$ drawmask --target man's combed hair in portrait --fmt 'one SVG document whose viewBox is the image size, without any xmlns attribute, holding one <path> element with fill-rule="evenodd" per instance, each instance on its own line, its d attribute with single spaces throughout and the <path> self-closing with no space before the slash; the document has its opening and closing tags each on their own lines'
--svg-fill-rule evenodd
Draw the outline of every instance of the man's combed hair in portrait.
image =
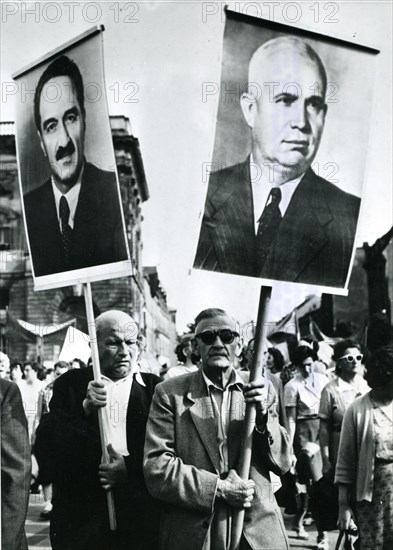
<svg viewBox="0 0 393 550">
<path fill-rule="evenodd" d="M 73 83 L 81 110 L 82 111 L 83 119 L 85 119 L 84 92 L 84 88 L 83 79 L 78 67 L 74 61 L 63 55 L 50 64 L 42 74 L 39 80 L 35 91 L 34 100 L 34 115 L 36 127 L 40 133 L 41 131 L 40 102 L 43 87 L 48 81 L 56 77 L 63 76 L 68 76 Z M 70 95 L 73 90 L 69 90 Z"/>
</svg>

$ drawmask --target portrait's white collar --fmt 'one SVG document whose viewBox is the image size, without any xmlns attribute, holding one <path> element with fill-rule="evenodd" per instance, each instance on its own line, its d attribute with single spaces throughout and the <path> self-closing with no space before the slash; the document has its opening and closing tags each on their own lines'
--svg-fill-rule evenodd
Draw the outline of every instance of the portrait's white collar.
<svg viewBox="0 0 393 550">
<path fill-rule="evenodd" d="M 270 191 L 272 187 L 271 182 L 263 180 L 261 168 L 255 163 L 252 153 L 250 156 L 250 173 L 254 212 L 254 216 L 255 232 L 258 233 L 258 226 L 260 217 L 267 203 Z M 279 206 L 281 214 L 284 217 L 293 195 L 304 174 L 301 174 L 300 176 L 279 186 L 281 191 L 281 200 Z"/>
<path fill-rule="evenodd" d="M 69 225 L 73 230 L 76 210 L 78 202 L 81 185 L 84 169 L 84 164 L 76 182 L 66 194 L 61 193 L 57 187 L 54 180 L 53 176 L 51 176 L 51 180 L 52 188 L 55 200 L 57 217 L 61 231 L 59 208 L 60 200 L 63 195 L 66 197 L 70 211 L 69 221 Z"/>
</svg>

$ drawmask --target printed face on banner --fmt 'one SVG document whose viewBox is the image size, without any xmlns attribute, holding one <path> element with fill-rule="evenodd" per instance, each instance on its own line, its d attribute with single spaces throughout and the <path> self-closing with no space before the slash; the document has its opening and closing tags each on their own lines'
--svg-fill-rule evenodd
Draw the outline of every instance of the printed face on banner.
<svg viewBox="0 0 393 550">
<path fill-rule="evenodd" d="M 367 144 L 364 133 L 371 120 L 370 110 L 363 107 L 373 93 L 376 50 L 352 44 L 228 11 L 225 31 L 221 81 L 222 90 L 238 91 L 221 95 L 218 107 L 215 144 L 194 268 L 231 274 L 261 278 L 267 284 L 276 281 L 296 282 L 320 287 L 321 291 L 343 294 L 347 285 L 353 255 L 365 167 Z M 356 142 L 356 148 L 347 145 Z"/>
<path fill-rule="evenodd" d="M 130 275 L 132 271 L 123 216 L 119 185 L 115 168 L 116 164 L 106 102 L 102 53 L 102 32 L 98 29 L 84 39 L 48 55 L 47 60 L 40 60 L 14 78 L 28 89 L 35 89 L 34 98 L 17 105 L 16 137 L 23 209 L 36 290 L 60 287 L 82 282 L 89 282 Z"/>
<path fill-rule="evenodd" d="M 326 83 L 316 62 L 295 47 L 282 41 L 281 46 L 277 45 L 273 48 L 260 48 L 254 55 L 250 63 L 250 81 L 259 85 L 254 93 L 250 85 L 250 91 L 242 95 L 241 104 L 245 119 L 251 130 L 256 162 L 262 165 L 266 163 L 278 166 L 287 173 L 286 178 L 292 179 L 304 173 L 310 166 L 316 155 L 322 135 L 327 107 L 325 101 Z M 257 94 L 262 89 L 264 80 L 274 84 L 268 92 Z"/>
<path fill-rule="evenodd" d="M 39 100 L 39 110 L 40 120 L 39 135 L 43 152 L 49 163 L 56 186 L 65 193 L 75 184 L 82 170 L 84 155 L 85 121 L 80 102 L 77 97 L 74 84 L 69 76 L 60 76 L 49 80 L 43 87 Z M 54 88 L 61 94 L 59 100 L 54 102 L 47 99 L 50 95 L 50 90 Z"/>
</svg>

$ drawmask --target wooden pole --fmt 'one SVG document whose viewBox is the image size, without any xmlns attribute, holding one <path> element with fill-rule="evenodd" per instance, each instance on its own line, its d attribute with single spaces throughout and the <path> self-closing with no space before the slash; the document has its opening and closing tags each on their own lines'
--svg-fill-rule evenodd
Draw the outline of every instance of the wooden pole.
<svg viewBox="0 0 393 550">
<path fill-rule="evenodd" d="M 86 311 L 90 343 L 94 378 L 95 381 L 101 381 L 101 376 L 98 349 L 95 323 L 91 287 L 90 282 L 86 283 L 83 283 Z M 103 410 L 101 407 L 98 411 L 98 419 L 103 463 L 109 463 L 109 458 L 107 450 L 107 440 L 103 424 Z M 110 530 L 115 531 L 117 528 L 113 491 L 107 491 L 107 498 L 109 518 Z"/>
<path fill-rule="evenodd" d="M 252 363 L 250 371 L 250 382 L 254 381 L 262 376 L 263 368 L 263 344 L 266 338 L 267 330 L 267 321 L 271 295 L 271 287 L 265 287 L 261 287 L 254 344 L 254 351 Z M 256 416 L 256 403 L 247 403 L 245 413 L 243 437 L 239 461 L 238 474 L 243 480 L 248 480 L 250 471 L 252 451 L 252 442 Z M 233 513 L 231 537 L 231 550 L 238 550 L 240 546 L 240 542 L 243 528 L 245 509 L 235 509 Z"/>
</svg>

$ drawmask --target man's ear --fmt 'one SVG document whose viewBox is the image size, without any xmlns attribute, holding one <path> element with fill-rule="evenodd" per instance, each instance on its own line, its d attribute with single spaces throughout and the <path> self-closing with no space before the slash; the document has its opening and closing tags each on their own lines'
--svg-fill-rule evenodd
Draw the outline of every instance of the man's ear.
<svg viewBox="0 0 393 550">
<path fill-rule="evenodd" d="M 243 349 L 244 345 L 243 339 L 240 337 L 237 343 L 235 353 L 237 357 L 240 357 L 241 354 Z"/>
<path fill-rule="evenodd" d="M 200 355 L 198 345 L 198 340 L 197 338 L 193 338 L 191 342 L 192 342 L 192 350 L 195 360 L 199 361 L 200 359 Z"/>
<path fill-rule="evenodd" d="M 37 130 L 38 137 L 40 142 L 40 146 L 45 157 L 47 156 L 41 133 Z"/>
<path fill-rule="evenodd" d="M 252 128 L 254 127 L 255 116 L 256 110 L 256 100 L 253 94 L 248 92 L 242 94 L 240 102 L 243 114 L 244 117 L 249 127 Z"/>
</svg>

